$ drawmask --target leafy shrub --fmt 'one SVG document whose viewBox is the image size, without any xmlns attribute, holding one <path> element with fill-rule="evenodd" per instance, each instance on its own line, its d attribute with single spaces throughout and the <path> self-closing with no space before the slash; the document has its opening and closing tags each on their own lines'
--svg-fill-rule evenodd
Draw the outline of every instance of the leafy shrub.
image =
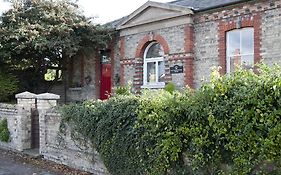
<svg viewBox="0 0 281 175">
<path fill-rule="evenodd" d="M 8 142 L 10 138 L 10 134 L 8 128 L 8 124 L 7 119 L 4 119 L 0 121 L 0 141 L 4 142 Z"/>
<path fill-rule="evenodd" d="M 69 125 L 76 140 L 83 139 L 91 141 L 100 154 L 111 174 L 122 174 L 126 175 L 137 174 L 151 174 L 156 175 L 169 174 L 174 175 L 183 174 L 274 174 L 281 171 L 281 118 L 281 69 L 277 66 L 270 68 L 264 65 L 259 65 L 259 74 L 241 69 L 230 75 L 222 76 L 216 71 L 212 72 L 211 82 L 204 85 L 197 91 L 186 90 L 182 93 L 176 92 L 170 93 L 166 91 L 144 91 L 141 96 L 119 96 L 113 97 L 106 101 L 96 101 L 86 102 L 82 105 L 69 105 L 64 108 L 62 127 L 64 122 Z"/>
<path fill-rule="evenodd" d="M 66 123 L 72 132 L 72 138 L 81 142 L 84 143 L 90 140 L 93 145 L 101 155 L 107 168 L 114 174 L 143 174 L 144 169 L 140 163 L 140 155 L 137 150 L 137 141 L 139 138 L 134 128 L 134 124 L 136 121 L 136 110 L 138 106 L 138 101 L 137 97 L 131 95 L 129 96 L 121 96 L 113 97 L 105 101 L 88 101 L 81 105 L 75 104 L 67 105 L 62 108 L 62 113 L 61 132 L 65 131 Z"/>
<path fill-rule="evenodd" d="M 166 90 L 168 92 L 172 93 L 176 90 L 176 86 L 171 82 L 170 82 L 166 84 L 164 90 Z"/>
<path fill-rule="evenodd" d="M 177 126 L 181 124 L 182 119 L 180 104 L 182 102 L 184 95 L 175 92 L 172 94 L 166 91 L 161 90 L 156 93 L 153 91 L 145 91 L 140 100 L 140 105 L 138 109 L 138 119 L 135 127 L 137 128 L 141 136 L 141 140 L 138 140 L 139 144 L 146 148 L 144 154 L 146 159 L 141 161 L 146 163 L 147 171 L 152 174 L 165 174 L 166 172 L 171 166 L 174 163 L 178 160 L 183 148 L 183 144 L 182 139 L 178 133 Z"/>
<path fill-rule="evenodd" d="M 8 73 L 0 71 L 0 101 L 5 101 L 7 100 L 9 96 L 13 95 L 18 89 L 18 81 L 16 77 Z"/>
<path fill-rule="evenodd" d="M 130 86 L 118 86 L 117 88 L 116 86 L 115 93 L 117 95 L 130 95 L 131 94 L 130 89 L 131 89 Z"/>
<path fill-rule="evenodd" d="M 231 75 L 220 77 L 217 71 L 213 73 L 211 82 L 205 85 L 194 94 L 190 104 L 187 104 L 187 110 L 183 113 L 191 114 L 192 118 L 187 120 L 188 131 L 195 129 L 196 132 L 186 134 L 191 138 L 186 151 L 192 156 L 191 161 L 193 164 L 193 168 L 199 168 L 207 170 L 206 174 L 242 174 L 257 173 L 259 166 L 265 163 L 276 163 L 280 162 L 281 155 L 280 151 L 281 125 L 280 120 L 281 98 L 280 94 L 281 86 L 281 72 L 280 67 L 269 68 L 264 65 L 260 65 L 259 74 L 256 74 L 252 71 L 248 71 L 240 69 Z M 226 169 L 223 167 L 231 167 Z M 264 173 L 269 174 L 269 172 Z"/>
</svg>

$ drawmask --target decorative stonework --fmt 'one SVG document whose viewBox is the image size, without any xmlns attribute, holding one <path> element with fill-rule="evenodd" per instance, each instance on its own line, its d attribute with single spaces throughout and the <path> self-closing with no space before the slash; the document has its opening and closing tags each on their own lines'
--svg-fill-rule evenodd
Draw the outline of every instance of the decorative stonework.
<svg viewBox="0 0 281 175">
<path fill-rule="evenodd" d="M 194 21 L 196 23 L 203 23 L 207 22 L 220 20 L 222 19 L 227 21 L 230 18 L 232 18 L 240 16 L 250 15 L 258 13 L 263 13 L 263 12 L 275 9 L 281 8 L 281 1 L 279 0 L 272 1 L 264 0 L 260 0 L 259 2 L 255 1 L 250 2 L 248 1 L 244 3 L 240 3 L 236 5 L 225 7 L 215 9 L 208 11 L 201 12 L 197 14 L 195 14 Z"/>
<path fill-rule="evenodd" d="M 148 45 L 150 43 L 153 41 L 155 41 L 159 43 L 163 48 L 164 52 L 164 54 L 169 54 L 169 47 L 167 42 L 161 35 L 157 34 L 155 35 L 150 33 L 144 37 L 139 43 L 136 50 L 135 58 L 139 58 L 141 57 L 142 59 L 145 49 Z"/>
</svg>

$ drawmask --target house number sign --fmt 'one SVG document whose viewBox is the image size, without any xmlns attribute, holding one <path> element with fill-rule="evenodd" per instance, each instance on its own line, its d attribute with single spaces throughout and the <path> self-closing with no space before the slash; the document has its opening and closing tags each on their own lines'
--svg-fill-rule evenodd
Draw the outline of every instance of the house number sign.
<svg viewBox="0 0 281 175">
<path fill-rule="evenodd" d="M 172 74 L 183 73 L 183 66 L 175 65 L 172 67 L 170 67 L 170 73 Z"/>
</svg>

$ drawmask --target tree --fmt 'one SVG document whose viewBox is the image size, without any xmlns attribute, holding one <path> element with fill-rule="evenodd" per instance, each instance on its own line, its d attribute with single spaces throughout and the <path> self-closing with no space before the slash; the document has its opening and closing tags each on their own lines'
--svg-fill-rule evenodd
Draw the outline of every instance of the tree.
<svg viewBox="0 0 281 175">
<path fill-rule="evenodd" d="M 13 3 L 13 8 L 2 15 L 0 23 L 0 63 L 8 64 L 12 68 L 18 70 L 29 69 L 31 68 L 35 70 L 36 74 L 43 72 L 47 66 L 58 65 L 63 66 L 67 58 L 72 57 L 80 51 L 93 50 L 105 47 L 112 38 L 113 34 L 112 30 L 99 25 L 94 25 L 89 18 L 86 18 L 79 9 L 79 7 L 74 3 L 68 0 L 59 0 L 55 1 L 49 0 L 31 0 L 27 1 L 19 0 L 15 0 Z"/>
</svg>

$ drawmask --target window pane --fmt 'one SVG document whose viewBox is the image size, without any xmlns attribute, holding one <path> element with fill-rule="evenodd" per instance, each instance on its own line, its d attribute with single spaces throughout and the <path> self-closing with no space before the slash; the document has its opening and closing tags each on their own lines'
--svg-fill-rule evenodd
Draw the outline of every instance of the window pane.
<svg viewBox="0 0 281 175">
<path fill-rule="evenodd" d="M 245 56 L 236 56 L 230 57 L 230 67 L 229 71 L 232 72 L 234 72 L 236 68 L 236 67 L 241 65 L 243 68 L 248 69 L 252 69 L 254 65 L 254 56 L 252 55 L 249 55 Z"/>
<path fill-rule="evenodd" d="M 253 28 L 249 28 L 241 30 L 241 41 L 242 39 L 241 45 L 242 43 L 241 50 L 242 50 L 241 53 L 244 54 L 252 54 L 254 51 L 254 32 Z"/>
<path fill-rule="evenodd" d="M 234 57 L 230 57 L 229 61 L 230 59 L 230 69 L 229 70 L 230 72 L 234 72 L 236 68 L 236 67 L 241 65 L 241 56 L 232 56 Z"/>
<path fill-rule="evenodd" d="M 249 69 L 253 68 L 254 64 L 254 56 L 252 55 L 248 55 L 246 56 L 242 56 L 241 63 L 244 68 Z"/>
<path fill-rule="evenodd" d="M 150 62 L 148 63 L 147 64 L 147 82 L 150 83 L 155 83 L 156 81 L 156 62 Z"/>
<path fill-rule="evenodd" d="M 153 44 L 148 50 L 147 53 L 146 58 L 153 58 L 160 57 L 164 55 L 164 52 L 162 46 L 158 43 Z"/>
<path fill-rule="evenodd" d="M 160 82 L 164 82 L 165 72 L 165 66 L 164 61 L 159 61 L 158 64 L 158 81 Z"/>
<path fill-rule="evenodd" d="M 239 55 L 240 53 L 240 31 L 238 30 L 233 30 L 235 31 L 231 31 L 227 33 L 227 54 L 228 56 L 235 55 Z"/>
</svg>

